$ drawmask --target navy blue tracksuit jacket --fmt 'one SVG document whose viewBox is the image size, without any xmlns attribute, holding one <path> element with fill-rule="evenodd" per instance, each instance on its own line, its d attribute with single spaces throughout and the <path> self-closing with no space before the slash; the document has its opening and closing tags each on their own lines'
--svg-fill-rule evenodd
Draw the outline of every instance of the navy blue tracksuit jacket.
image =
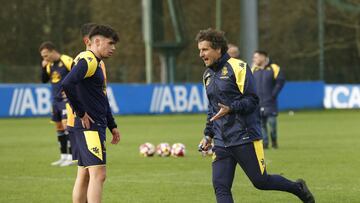
<svg viewBox="0 0 360 203">
<path fill-rule="evenodd" d="M 231 57 L 226 53 L 214 64 L 206 69 L 203 76 L 203 80 L 206 90 L 207 96 L 209 101 L 207 123 L 204 132 L 205 135 L 213 138 L 215 146 L 227 147 L 231 146 L 235 146 L 251 142 L 262 138 L 261 132 L 258 103 L 260 102 L 256 93 L 255 82 L 250 68 L 245 62 Z M 230 113 L 217 120 L 210 122 L 210 118 L 216 114 L 220 109 L 217 103 L 221 103 L 230 107 Z"/>
<path fill-rule="evenodd" d="M 279 66 L 273 63 L 268 63 L 264 69 L 257 67 L 253 67 L 252 70 L 255 80 L 257 88 L 257 94 L 260 100 L 260 108 L 262 109 L 261 116 L 277 116 L 278 112 L 277 100 L 277 96 L 278 96 L 285 83 L 285 77 Z"/>
</svg>

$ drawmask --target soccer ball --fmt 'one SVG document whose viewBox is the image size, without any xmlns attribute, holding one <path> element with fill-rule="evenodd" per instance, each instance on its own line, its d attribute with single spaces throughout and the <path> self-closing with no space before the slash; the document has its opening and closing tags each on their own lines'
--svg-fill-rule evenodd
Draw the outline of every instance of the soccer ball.
<svg viewBox="0 0 360 203">
<path fill-rule="evenodd" d="M 145 157 L 149 157 L 154 155 L 155 151 L 155 146 L 153 144 L 146 142 L 148 143 L 141 144 L 139 148 L 140 154 L 141 155 Z"/>
<path fill-rule="evenodd" d="M 157 155 L 162 156 L 160 157 L 165 157 L 170 156 L 171 150 L 170 145 L 167 143 L 161 143 L 157 145 L 156 150 Z"/>
<path fill-rule="evenodd" d="M 171 155 L 175 157 L 181 157 L 185 156 L 185 145 L 181 143 L 176 143 L 172 145 L 171 151 Z"/>
</svg>

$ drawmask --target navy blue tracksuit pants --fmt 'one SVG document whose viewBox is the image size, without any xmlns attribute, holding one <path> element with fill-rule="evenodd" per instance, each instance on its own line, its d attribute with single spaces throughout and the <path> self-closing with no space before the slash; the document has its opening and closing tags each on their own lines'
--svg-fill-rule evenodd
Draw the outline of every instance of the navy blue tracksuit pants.
<svg viewBox="0 0 360 203">
<path fill-rule="evenodd" d="M 301 190 L 298 184 L 287 179 L 279 175 L 268 175 L 266 171 L 263 149 L 262 140 L 258 140 L 251 143 L 227 148 L 214 146 L 213 150 L 215 155 L 212 165 L 212 173 L 213 185 L 218 203 L 233 203 L 231 189 L 237 164 L 239 164 L 250 180 L 257 189 L 264 190 L 276 190 L 289 192 L 299 197 L 301 194 Z"/>
</svg>

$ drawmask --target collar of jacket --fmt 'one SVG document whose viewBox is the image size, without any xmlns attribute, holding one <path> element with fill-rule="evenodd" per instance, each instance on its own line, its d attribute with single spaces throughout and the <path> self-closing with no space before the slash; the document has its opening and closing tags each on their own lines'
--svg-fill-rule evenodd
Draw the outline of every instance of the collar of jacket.
<svg viewBox="0 0 360 203">
<path fill-rule="evenodd" d="M 223 69 L 223 67 L 230 58 L 230 56 L 226 53 L 222 55 L 215 63 L 208 67 L 215 71 L 217 71 L 221 69 L 222 67 Z"/>
</svg>

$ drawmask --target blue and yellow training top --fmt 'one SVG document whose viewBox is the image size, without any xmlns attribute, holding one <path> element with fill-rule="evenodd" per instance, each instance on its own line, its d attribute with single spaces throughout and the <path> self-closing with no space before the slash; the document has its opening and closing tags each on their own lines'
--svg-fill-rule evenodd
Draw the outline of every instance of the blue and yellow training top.
<svg viewBox="0 0 360 203">
<path fill-rule="evenodd" d="M 259 113 L 259 99 L 256 93 L 255 82 L 249 66 L 243 61 L 231 57 L 226 53 L 215 63 L 206 69 L 203 76 L 203 81 L 208 99 L 208 114 L 206 126 L 204 130 L 204 134 L 213 138 L 215 146 L 227 147 L 240 145 L 262 139 L 261 133 Z M 210 118 L 214 116 L 220 110 L 219 103 L 223 104 L 230 107 L 230 112 L 226 115 L 217 120 L 210 122 Z"/>
<path fill-rule="evenodd" d="M 65 55 L 61 55 L 59 60 L 51 63 L 49 63 L 44 67 L 42 69 L 42 73 L 41 78 L 43 83 L 46 83 L 50 81 L 52 89 L 52 99 L 57 101 L 61 101 L 63 99 L 60 91 L 61 83 L 71 69 L 72 63 L 73 63 L 73 59 L 69 56 Z"/>
<path fill-rule="evenodd" d="M 100 61 L 91 51 L 83 51 L 75 59 L 73 68 L 63 81 L 62 86 L 75 113 L 76 113 L 76 117 L 83 117 L 86 111 L 95 122 L 91 127 L 91 129 L 96 129 L 100 127 L 107 127 L 111 130 L 117 126 L 113 118 L 106 93 L 106 77 Z M 79 119 L 75 119 L 75 128 L 83 128 Z"/>
</svg>

